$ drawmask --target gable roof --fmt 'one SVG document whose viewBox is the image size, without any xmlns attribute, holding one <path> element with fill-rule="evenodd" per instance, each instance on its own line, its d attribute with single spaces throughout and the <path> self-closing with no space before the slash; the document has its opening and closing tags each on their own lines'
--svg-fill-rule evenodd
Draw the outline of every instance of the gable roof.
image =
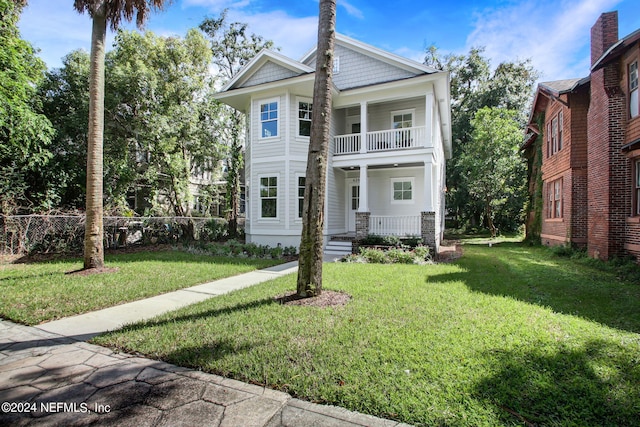
<svg viewBox="0 0 640 427">
<path fill-rule="evenodd" d="M 378 48 L 346 36 L 336 32 L 335 41 L 336 45 L 341 45 L 366 55 L 394 65 L 405 70 L 419 74 L 429 74 L 439 72 L 439 70 L 409 59 Z M 300 62 L 307 64 L 315 59 L 317 46 L 315 46 L 301 58 Z"/>
<path fill-rule="evenodd" d="M 222 87 L 221 92 L 239 87 L 264 66 L 267 62 L 271 62 L 279 66 L 289 70 L 296 76 L 315 72 L 315 70 L 307 65 L 289 58 L 277 52 L 265 49 L 263 49 L 255 56 L 226 84 Z"/>
<path fill-rule="evenodd" d="M 537 88 L 529 115 L 529 119 L 525 131 L 525 140 L 520 148 L 523 150 L 530 146 L 536 138 L 540 131 L 535 120 L 537 113 L 545 110 L 550 100 L 558 100 L 563 103 L 559 98 L 561 95 L 571 93 L 590 83 L 591 79 L 589 75 L 587 77 L 544 82 L 539 83 Z"/>
</svg>

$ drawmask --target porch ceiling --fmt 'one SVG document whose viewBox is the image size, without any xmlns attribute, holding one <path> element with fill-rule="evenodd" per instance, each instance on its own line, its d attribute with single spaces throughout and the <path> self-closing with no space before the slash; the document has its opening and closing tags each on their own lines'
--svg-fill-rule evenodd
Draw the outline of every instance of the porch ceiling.
<svg viewBox="0 0 640 427">
<path fill-rule="evenodd" d="M 368 166 L 368 170 L 385 169 L 407 168 L 412 167 L 423 167 L 425 162 L 413 162 L 411 163 L 395 163 L 372 165 Z M 339 169 L 346 171 L 351 171 L 360 170 L 360 166 L 351 166 L 349 167 L 340 167 Z"/>
</svg>

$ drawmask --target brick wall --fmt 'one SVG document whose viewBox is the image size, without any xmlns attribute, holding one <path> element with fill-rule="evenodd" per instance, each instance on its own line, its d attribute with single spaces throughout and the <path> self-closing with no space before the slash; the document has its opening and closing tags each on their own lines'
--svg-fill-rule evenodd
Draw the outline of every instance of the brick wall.
<svg viewBox="0 0 640 427">
<path fill-rule="evenodd" d="M 605 259 L 615 255 L 622 255 L 624 251 L 625 229 L 628 212 L 629 182 L 629 164 L 621 149 L 625 140 L 626 115 L 625 98 L 620 88 L 620 78 L 618 65 L 614 63 L 591 73 L 591 97 L 588 118 L 588 241 L 588 251 L 590 256 Z M 591 30 L 592 63 L 596 62 L 604 51 L 618 40 L 617 12 L 602 14 Z"/>
</svg>

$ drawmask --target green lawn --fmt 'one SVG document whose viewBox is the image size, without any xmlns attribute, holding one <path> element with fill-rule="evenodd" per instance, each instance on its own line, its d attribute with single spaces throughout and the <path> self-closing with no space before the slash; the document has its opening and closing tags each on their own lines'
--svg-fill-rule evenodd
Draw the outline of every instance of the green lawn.
<svg viewBox="0 0 640 427">
<path fill-rule="evenodd" d="M 21 323 L 32 325 L 59 318 L 91 311 L 167 292 L 277 264 L 278 260 L 259 260 L 255 259 L 215 257 L 204 255 L 194 255 L 184 252 L 170 250 L 106 256 L 106 267 L 118 268 L 116 272 L 84 276 L 65 274 L 82 268 L 82 260 L 77 259 L 25 264 L 10 264 L 0 265 L 0 317 Z"/>
<path fill-rule="evenodd" d="M 246 381 L 260 383 L 310 401 L 333 404 L 366 413 L 419 425 L 485 426 L 502 425 L 637 425 L 640 412 L 640 285 L 619 282 L 614 275 L 573 260 L 555 257 L 548 250 L 513 243 L 465 245 L 465 256 L 453 264 L 429 265 L 391 265 L 327 264 L 324 275 L 325 288 L 349 293 L 354 298 L 344 307 L 326 309 L 279 305 L 273 297 L 295 288 L 295 274 L 229 294 L 96 338 L 95 342 Z"/>
</svg>

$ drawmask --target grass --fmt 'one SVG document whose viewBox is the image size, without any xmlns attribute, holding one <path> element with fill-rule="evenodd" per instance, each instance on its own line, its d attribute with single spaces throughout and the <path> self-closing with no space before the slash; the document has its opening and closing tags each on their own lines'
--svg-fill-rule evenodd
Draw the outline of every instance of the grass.
<svg viewBox="0 0 640 427">
<path fill-rule="evenodd" d="M 106 256 L 106 266 L 117 268 L 117 272 L 82 276 L 65 273 L 82 269 L 82 259 L 70 259 L 28 264 L 10 264 L 0 265 L 0 317 L 28 325 L 32 325 L 59 318 L 91 311 L 167 292 L 277 264 L 277 260 L 244 259 L 195 255 L 180 251 L 172 250 L 111 255 Z"/>
<path fill-rule="evenodd" d="M 416 265 L 326 264 L 324 274 L 325 288 L 349 293 L 353 298 L 346 306 L 328 309 L 281 305 L 273 297 L 295 288 L 295 274 L 213 299 L 94 339 L 98 343 L 249 382 L 260 383 L 310 401 L 339 405 L 349 409 L 419 425 L 483 426 L 504 425 L 636 425 L 640 407 L 640 284 L 620 282 L 613 274 L 573 260 L 556 257 L 549 250 L 511 242 L 493 243 L 492 247 L 481 241 L 465 246 L 465 255 L 454 264 Z"/>
</svg>

